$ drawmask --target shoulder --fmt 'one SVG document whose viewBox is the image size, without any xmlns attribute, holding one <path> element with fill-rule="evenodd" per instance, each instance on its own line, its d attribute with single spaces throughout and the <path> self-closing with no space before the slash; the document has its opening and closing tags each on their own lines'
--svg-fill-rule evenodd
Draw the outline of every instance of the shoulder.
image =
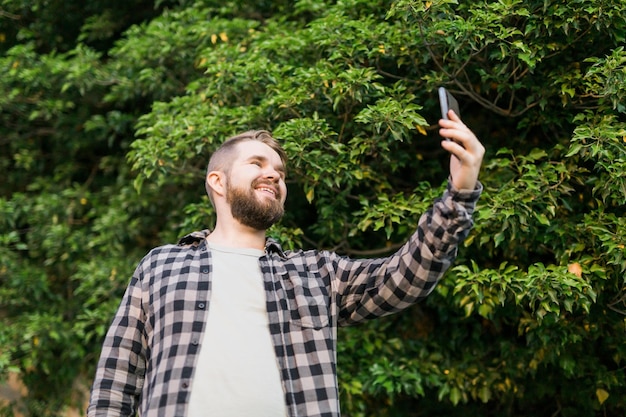
<svg viewBox="0 0 626 417">
<path fill-rule="evenodd" d="M 175 257 L 188 252 L 191 250 L 195 250 L 195 248 L 182 246 L 171 244 L 164 244 L 164 245 L 156 247 L 150 250 L 144 258 L 145 261 L 147 259 L 151 261 L 162 259 L 166 259 L 171 257 Z"/>
<path fill-rule="evenodd" d="M 150 269 L 165 265 L 174 265 L 180 262 L 187 261 L 201 257 L 200 253 L 206 253 L 206 247 L 204 240 L 191 238 L 192 240 L 183 241 L 184 237 L 178 244 L 166 244 L 155 247 L 148 252 L 140 262 L 139 266 L 143 268 Z"/>
</svg>

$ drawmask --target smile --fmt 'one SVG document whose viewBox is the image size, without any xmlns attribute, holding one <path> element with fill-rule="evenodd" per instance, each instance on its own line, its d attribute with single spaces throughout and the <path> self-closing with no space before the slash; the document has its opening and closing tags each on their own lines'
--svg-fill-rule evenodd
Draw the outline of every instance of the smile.
<svg viewBox="0 0 626 417">
<path fill-rule="evenodd" d="M 276 196 L 276 192 L 274 189 L 266 187 L 260 187 L 256 190 L 268 193 L 272 195 L 272 196 Z"/>
</svg>

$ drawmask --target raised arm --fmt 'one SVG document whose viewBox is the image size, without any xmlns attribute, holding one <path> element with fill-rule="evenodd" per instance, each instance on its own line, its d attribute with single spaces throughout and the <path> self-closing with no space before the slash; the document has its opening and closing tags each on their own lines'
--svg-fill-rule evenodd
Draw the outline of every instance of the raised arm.
<svg viewBox="0 0 626 417">
<path fill-rule="evenodd" d="M 451 153 L 450 180 L 446 191 L 421 218 L 417 229 L 404 246 L 391 257 L 379 259 L 357 260 L 338 258 L 336 265 L 337 278 L 334 282 L 339 301 L 339 324 L 353 324 L 361 321 L 402 310 L 430 293 L 457 256 L 459 245 L 467 235 L 473 224 L 472 215 L 483 186 L 477 180 L 485 150 L 475 135 L 452 110 L 449 116 L 451 120 L 440 120 L 441 135 L 452 140 L 442 141 L 442 147 Z"/>
</svg>

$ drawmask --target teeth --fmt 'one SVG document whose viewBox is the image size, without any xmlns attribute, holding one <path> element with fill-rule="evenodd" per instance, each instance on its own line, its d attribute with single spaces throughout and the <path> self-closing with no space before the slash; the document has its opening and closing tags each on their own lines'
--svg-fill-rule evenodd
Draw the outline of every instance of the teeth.
<svg viewBox="0 0 626 417">
<path fill-rule="evenodd" d="M 273 190 L 269 188 L 262 187 L 258 189 L 261 191 L 266 191 L 272 193 L 270 194 L 275 194 L 274 190 Z"/>
</svg>

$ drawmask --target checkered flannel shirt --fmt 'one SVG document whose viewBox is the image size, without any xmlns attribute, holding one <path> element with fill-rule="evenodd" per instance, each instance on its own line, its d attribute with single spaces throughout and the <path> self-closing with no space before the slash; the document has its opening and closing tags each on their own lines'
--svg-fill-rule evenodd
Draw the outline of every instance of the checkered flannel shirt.
<svg viewBox="0 0 626 417">
<path fill-rule="evenodd" d="M 336 363 L 337 327 L 361 322 L 405 309 L 430 293 L 456 256 L 458 245 L 467 235 L 472 225 L 472 211 L 483 187 L 479 184 L 475 191 L 456 191 L 449 185 L 443 196 L 420 219 L 417 230 L 394 255 L 384 258 L 355 260 L 326 251 L 283 251 L 275 241 L 268 239 L 265 253 L 259 260 L 265 287 L 270 330 L 280 371 L 289 417 L 336 417 L 340 415 Z M 186 415 L 194 374 L 211 300 L 211 255 L 204 238 L 210 233 L 204 230 L 184 237 L 178 245 L 167 245 L 152 250 L 138 265 L 105 339 L 92 390 L 88 417 L 119 416 L 134 416 L 138 407 L 142 417 L 181 417 Z"/>
</svg>

